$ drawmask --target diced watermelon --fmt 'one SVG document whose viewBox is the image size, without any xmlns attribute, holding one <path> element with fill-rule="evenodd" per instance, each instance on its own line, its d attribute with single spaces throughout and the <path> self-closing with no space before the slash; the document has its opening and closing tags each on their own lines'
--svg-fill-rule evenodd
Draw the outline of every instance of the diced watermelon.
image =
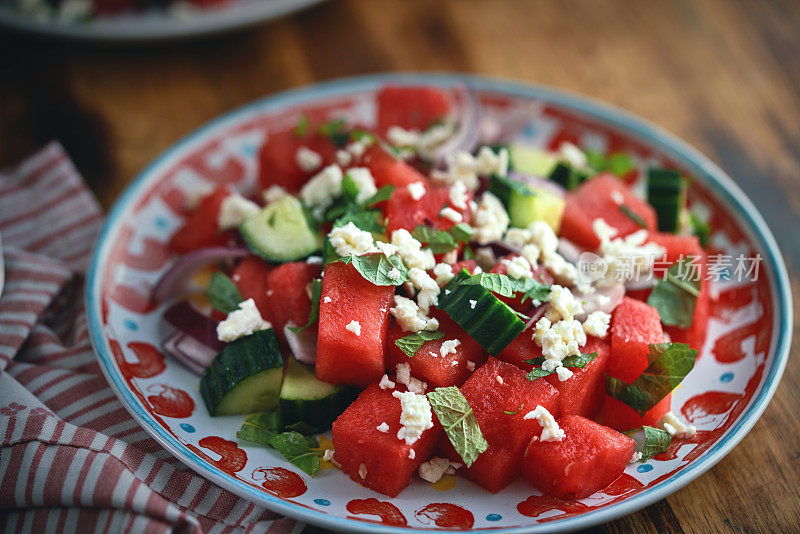
<svg viewBox="0 0 800 534">
<path fill-rule="evenodd" d="M 518 335 L 496 358 L 514 365 L 526 371 L 530 371 L 534 366 L 524 362 L 527 360 L 542 357 L 542 349 L 536 344 L 532 338 L 532 331 L 529 328 Z"/>
<path fill-rule="evenodd" d="M 334 384 L 365 385 L 380 379 L 384 372 L 384 346 L 389 320 L 389 309 L 393 304 L 394 286 L 377 286 L 364 279 L 352 265 L 339 262 L 328 264 L 324 272 L 320 306 L 316 366 L 316 375 L 318 379 Z M 358 322 L 359 334 L 347 329 L 347 325 L 354 321 Z"/>
<path fill-rule="evenodd" d="M 416 182 L 427 182 L 426 178 L 410 165 L 403 161 L 396 158 L 384 149 L 379 144 L 372 144 L 365 152 L 361 160 L 361 165 L 366 166 L 370 170 L 375 182 L 376 186 L 380 188 L 387 185 L 392 185 L 399 189 Z"/>
<path fill-rule="evenodd" d="M 448 229 L 455 225 L 455 222 L 439 215 L 443 207 L 450 207 L 461 213 L 465 220 L 469 220 L 468 208 L 456 209 L 450 202 L 449 189 L 445 187 L 437 187 L 426 183 L 426 194 L 419 201 L 413 198 L 407 187 L 400 187 L 394 191 L 386 206 L 387 224 L 387 231 L 390 235 L 395 230 L 402 228 L 412 231 L 418 225 L 432 226 L 439 229 Z"/>
<path fill-rule="evenodd" d="M 423 131 L 433 124 L 448 115 L 452 107 L 452 97 L 446 91 L 430 87 L 388 86 L 380 90 L 377 95 L 378 119 L 378 133 L 384 137 L 390 127 L 399 126 L 405 129 Z"/>
<path fill-rule="evenodd" d="M 649 344 L 665 341 L 658 313 L 655 309 L 640 301 L 625 297 L 613 314 L 611 328 L 611 352 L 607 365 L 606 374 L 630 384 L 648 367 Z M 663 400 L 644 415 L 640 416 L 632 408 L 606 395 L 603 406 L 603 422 L 618 430 L 625 431 L 645 425 L 653 425 L 670 409 L 671 395 L 667 395 Z"/>
<path fill-rule="evenodd" d="M 558 417 L 558 391 L 544 380 L 528 381 L 523 370 L 512 365 L 490 357 L 486 363 L 470 376 L 461 388 L 472 409 L 489 446 L 470 467 L 459 471 L 489 491 L 496 493 L 513 481 L 519 473 L 524 450 L 531 438 L 541 432 L 542 428 L 535 419 L 524 419 L 525 415 L 539 404 Z M 463 461 L 444 435 L 440 441 L 440 453 L 455 462 Z"/>
<path fill-rule="evenodd" d="M 654 230 L 657 225 L 656 211 L 643 200 L 638 197 L 622 182 L 612 174 L 602 174 L 587 181 L 576 190 L 567 194 L 564 214 L 560 231 L 560 235 L 583 247 L 593 250 L 599 247 L 600 242 L 592 227 L 593 221 L 598 218 L 604 219 L 606 223 L 618 230 L 618 236 L 625 236 L 643 228 L 620 208 L 625 206 L 642 220 L 648 230 Z M 615 202 L 622 198 L 622 203 Z"/>
<path fill-rule="evenodd" d="M 704 256 L 704 252 L 696 236 L 689 236 L 658 232 L 650 232 L 648 236 L 648 241 L 653 242 L 663 247 L 666 251 L 663 261 L 670 265 L 682 259 L 687 259 L 693 256 Z"/>
<path fill-rule="evenodd" d="M 584 417 L 576 415 L 566 415 L 556 420 L 566 436 L 560 441 L 543 441 L 536 439 L 532 440 L 526 449 L 522 466 L 522 470 L 527 479 L 544 494 L 563 499 L 581 499 L 607 487 L 623 473 L 634 452 L 635 441 L 627 436 Z"/>
<path fill-rule="evenodd" d="M 396 346 L 395 341 L 410 334 L 393 322 L 390 327 L 386 347 L 386 367 L 395 370 L 396 364 L 409 363 L 412 376 L 428 383 L 429 388 L 452 386 L 461 386 L 473 371 L 469 369 L 468 362 L 474 364 L 473 370 L 486 362 L 487 355 L 481 346 L 457 325 L 449 316 L 437 310 L 431 313 L 440 323 L 439 331 L 444 334 L 444 338 L 425 342 L 414 356 L 410 358 Z M 455 348 L 455 352 L 442 356 L 440 352 L 443 342 L 454 339 L 459 340 L 460 344 Z"/>
<path fill-rule="evenodd" d="M 334 159 L 336 147 L 329 138 L 319 133 L 316 126 L 309 125 L 306 134 L 301 136 L 297 135 L 294 128 L 269 134 L 259 153 L 259 183 L 262 191 L 273 185 L 279 185 L 291 193 L 297 193 L 315 171 L 309 172 L 302 170 L 296 160 L 297 150 L 301 147 L 306 147 L 322 156 L 323 166 L 328 164 Z"/>
<path fill-rule="evenodd" d="M 597 352 L 597 356 L 592 361 L 582 368 L 570 368 L 573 373 L 572 377 L 564 381 L 560 381 L 555 373 L 545 378 L 559 393 L 560 412 L 565 415 L 574 414 L 586 417 L 594 417 L 602 407 L 605 394 L 605 371 L 610 352 L 609 342 L 589 335 L 586 345 L 580 348 L 581 352 L 586 354 Z"/>
<path fill-rule="evenodd" d="M 218 227 L 217 219 L 222 201 L 230 195 L 230 190 L 224 186 L 220 186 L 202 200 L 196 209 L 188 218 L 184 224 L 171 238 L 168 246 L 170 250 L 178 254 L 184 254 L 202 248 L 227 245 L 231 238 L 230 232 L 221 232 Z"/>
<path fill-rule="evenodd" d="M 259 311 L 264 319 L 274 324 L 274 320 L 271 314 L 271 309 L 267 295 L 268 287 L 268 276 L 273 267 L 258 256 L 252 255 L 244 258 L 235 266 L 231 273 L 231 279 L 236 285 L 244 299 L 253 299 Z"/>
<path fill-rule="evenodd" d="M 282 264 L 274 268 L 268 275 L 267 288 L 267 294 L 270 319 L 279 338 L 285 340 L 284 328 L 289 322 L 298 327 L 307 324 L 311 309 L 311 302 L 307 288 L 320 273 L 320 266 L 302 262 L 292 262 Z"/>
<path fill-rule="evenodd" d="M 472 259 L 465 259 L 452 264 L 452 272 L 455 274 L 459 273 L 461 270 L 466 269 L 470 274 L 474 274 L 477 268 L 477 264 L 476 260 Z"/>
<path fill-rule="evenodd" d="M 424 431 L 418 440 L 410 445 L 397 437 L 402 409 L 400 400 L 392 395 L 393 390 L 383 390 L 376 384 L 372 384 L 333 422 L 332 429 L 332 439 L 335 450 L 334 458 L 341 466 L 342 471 L 348 474 L 354 481 L 375 491 L 394 497 L 409 484 L 412 476 L 422 462 L 430 458 L 442 431 L 441 426 L 434 420 L 434 427 Z M 384 422 L 388 427 L 388 432 L 382 432 L 377 429 Z M 409 458 L 411 449 L 414 451 L 413 458 Z"/>
</svg>

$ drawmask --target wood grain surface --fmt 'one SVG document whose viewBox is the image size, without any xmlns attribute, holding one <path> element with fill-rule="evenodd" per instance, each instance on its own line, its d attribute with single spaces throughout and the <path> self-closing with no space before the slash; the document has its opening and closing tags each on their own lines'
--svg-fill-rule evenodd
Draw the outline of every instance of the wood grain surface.
<svg viewBox="0 0 800 534">
<path fill-rule="evenodd" d="M 147 163 L 185 134 L 219 114 L 254 99 L 309 82 L 376 71 L 431 70 L 464 71 L 549 85 L 599 98 L 655 122 L 699 148 L 729 172 L 764 214 L 783 250 L 792 275 L 795 309 L 800 310 L 797 271 L 800 264 L 800 5 L 798 0 L 548 1 L 457 0 L 442 2 L 414 0 L 336 0 L 247 32 L 201 41 L 144 46 L 75 45 L 35 40 L 12 34 L 0 35 L 0 166 L 12 163 L 54 138 L 62 142 L 106 208 Z M 735 450 L 697 481 L 647 509 L 594 529 L 603 532 L 800 532 L 800 337 L 796 315 L 792 356 L 780 387 L 760 421 Z"/>
</svg>

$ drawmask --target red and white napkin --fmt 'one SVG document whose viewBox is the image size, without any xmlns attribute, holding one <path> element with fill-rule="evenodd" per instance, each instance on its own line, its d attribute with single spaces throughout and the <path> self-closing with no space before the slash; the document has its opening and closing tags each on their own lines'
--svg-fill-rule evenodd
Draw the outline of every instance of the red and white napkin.
<svg viewBox="0 0 800 534">
<path fill-rule="evenodd" d="M 5 285 L 0 296 L 0 531 L 7 532 L 259 532 L 280 533 L 299 532 L 304 525 L 273 513 L 211 483 L 182 465 L 156 442 L 130 416 L 105 381 L 90 344 L 83 300 L 83 274 L 103 218 L 101 209 L 59 144 L 53 143 L 16 167 L 0 173 L 0 224 L 5 262 Z"/>
</svg>

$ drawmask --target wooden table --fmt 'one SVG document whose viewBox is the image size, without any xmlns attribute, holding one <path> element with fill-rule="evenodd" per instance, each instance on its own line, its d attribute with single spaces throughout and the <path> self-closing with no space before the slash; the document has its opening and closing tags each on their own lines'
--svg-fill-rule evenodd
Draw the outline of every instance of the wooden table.
<svg viewBox="0 0 800 534">
<path fill-rule="evenodd" d="M 640 2 L 620 0 L 611 2 L 559 0 L 538 1 L 456 0 L 446 2 L 356 0 L 336 1 L 244 33 L 203 41 L 142 47 L 79 46 L 29 40 L 12 34 L 0 37 L 0 166 L 12 163 L 54 137 L 62 142 L 106 208 L 124 187 L 148 162 L 180 137 L 219 114 L 254 99 L 308 82 L 377 71 L 414 70 L 462 71 L 513 78 L 583 93 L 625 108 L 668 129 L 708 154 L 733 176 L 761 210 L 775 232 L 792 272 L 800 265 L 800 242 L 797 238 L 800 208 L 800 2 L 789 0 Z M 708 473 L 675 494 L 639 512 L 600 527 L 598 531 L 699 532 L 800 532 L 800 336 L 795 318 L 795 340 L 783 383 L 762 418 L 737 448 Z M 798 276 L 793 275 L 795 308 L 799 310 Z"/>
</svg>

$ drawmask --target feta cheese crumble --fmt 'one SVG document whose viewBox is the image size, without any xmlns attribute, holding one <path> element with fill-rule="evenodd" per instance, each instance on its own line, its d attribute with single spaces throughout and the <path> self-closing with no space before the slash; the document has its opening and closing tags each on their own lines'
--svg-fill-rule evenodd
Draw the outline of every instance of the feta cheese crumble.
<svg viewBox="0 0 800 534">
<path fill-rule="evenodd" d="M 454 354 L 457 352 L 456 349 L 461 343 L 457 338 L 452 340 L 447 340 L 443 342 L 440 348 L 440 353 L 442 357 L 446 357 L 449 354 Z"/>
<path fill-rule="evenodd" d="M 343 177 L 342 169 L 338 165 L 334 164 L 326 167 L 310 179 L 301 189 L 300 196 L 303 201 L 319 219 L 324 212 L 333 202 L 334 198 L 340 196 Z"/>
<path fill-rule="evenodd" d="M 331 297 L 327 296 L 326 295 L 323 299 L 323 303 L 328 303 L 332 302 L 332 301 Z"/>
<path fill-rule="evenodd" d="M 384 374 L 379 383 L 379 387 L 384 390 L 390 389 L 394 389 L 396 384 L 390 379 L 389 378 L 387 374 Z"/>
<path fill-rule="evenodd" d="M 691 438 L 696 432 L 696 427 L 689 423 L 685 423 L 676 415 L 670 411 L 663 416 L 658 422 L 658 426 L 660 426 L 672 436 L 676 437 Z"/>
<path fill-rule="evenodd" d="M 416 454 L 414 449 L 409 449 L 408 458 L 412 460 L 415 459 Z"/>
<path fill-rule="evenodd" d="M 383 422 L 378 426 L 375 428 L 380 432 L 384 433 L 388 433 L 389 429 L 389 425 L 385 422 Z"/>
<path fill-rule="evenodd" d="M 608 331 L 611 317 L 608 313 L 601 311 L 594 311 L 588 315 L 583 324 L 583 329 L 586 334 L 589 335 L 600 338 L 605 338 Z"/>
<path fill-rule="evenodd" d="M 313 172 L 321 166 L 323 161 L 321 155 L 305 146 L 300 146 L 295 153 L 295 160 L 300 169 L 306 172 Z"/>
<path fill-rule="evenodd" d="M 411 235 L 406 229 L 399 229 L 392 232 L 391 239 L 391 244 L 397 247 L 397 252 L 405 264 L 410 268 L 415 267 L 424 270 L 432 269 L 436 264 L 433 253 L 430 249 L 423 249 L 422 244 Z"/>
<path fill-rule="evenodd" d="M 456 182 L 449 187 L 449 195 L 450 203 L 457 208 L 466 209 L 469 198 L 468 190 L 466 186 L 463 182 Z"/>
<path fill-rule="evenodd" d="M 221 202 L 217 218 L 217 225 L 220 230 L 226 230 L 236 228 L 246 219 L 259 213 L 261 209 L 259 205 L 242 197 L 241 195 L 235 193 L 228 196 Z"/>
<path fill-rule="evenodd" d="M 629 464 L 634 464 L 641 461 L 641 460 L 643 456 L 641 452 L 634 452 L 630 460 L 629 459 Z"/>
<path fill-rule="evenodd" d="M 438 457 L 434 457 L 427 462 L 422 463 L 419 468 L 419 477 L 431 483 L 439 481 L 443 475 L 454 474 L 462 465 L 458 463 L 454 463 L 445 458 Z"/>
<path fill-rule="evenodd" d="M 364 167 L 355 167 L 347 170 L 346 175 L 358 186 L 358 193 L 356 197 L 356 202 L 360 203 L 364 202 L 377 192 L 377 188 L 373 177 L 370 170 Z"/>
<path fill-rule="evenodd" d="M 535 409 L 527 413 L 523 418 L 526 420 L 535 419 L 543 429 L 539 439 L 544 442 L 551 441 L 562 441 L 565 436 L 564 430 L 560 429 L 555 419 L 549 411 L 540 405 L 537 405 Z"/>
<path fill-rule="evenodd" d="M 262 193 L 262 197 L 264 201 L 267 205 L 277 201 L 283 198 L 289 194 L 284 188 L 278 185 L 273 184 Z"/>
<path fill-rule="evenodd" d="M 511 259 L 504 259 L 501 263 L 506 267 L 507 275 L 511 278 L 517 279 L 532 278 L 531 264 L 529 263 L 527 259 L 522 256 L 516 256 Z"/>
<path fill-rule="evenodd" d="M 441 217 L 449 220 L 455 223 L 461 223 L 463 220 L 461 213 L 454 209 L 448 206 L 442 209 L 439 214 Z"/>
<path fill-rule="evenodd" d="M 403 392 L 395 391 L 391 394 L 400 400 L 401 404 L 401 412 L 400 421 L 401 427 L 397 434 L 398 440 L 404 440 L 406 444 L 411 445 L 419 439 L 424 431 L 433 427 L 432 413 L 430 405 L 426 396 L 415 393 L 411 391 Z"/>
<path fill-rule="evenodd" d="M 330 462 L 333 460 L 334 456 L 334 449 L 326 449 L 323 454 L 323 455 L 322 459 L 326 461 Z"/>
<path fill-rule="evenodd" d="M 627 236 L 615 238 L 617 230 L 611 227 L 602 218 L 596 218 L 591 225 L 601 243 L 599 250 L 603 260 L 608 267 L 604 280 L 610 282 L 632 280 L 651 271 L 656 260 L 665 254 L 666 249 L 655 243 L 647 241 L 649 234 L 645 228 L 632 233 Z"/>
<path fill-rule="evenodd" d="M 474 363 L 475 362 L 469 361 L 467 363 L 467 369 L 471 372 L 475 370 L 476 368 L 476 364 Z"/>
<path fill-rule="evenodd" d="M 454 278 L 454 275 L 452 265 L 445 263 L 439 263 L 434 266 L 433 271 L 435 278 L 437 284 L 441 286 L 445 284 Z"/>
<path fill-rule="evenodd" d="M 230 342 L 258 331 L 271 328 L 271 324 L 263 319 L 252 298 L 244 301 L 239 304 L 238 309 L 229 313 L 226 318 L 217 325 L 217 335 L 219 340 L 225 342 Z"/>
<path fill-rule="evenodd" d="M 439 285 L 426 271 L 413 266 L 408 272 L 409 280 L 415 289 L 419 290 L 417 297 L 417 302 L 420 309 L 426 314 L 429 312 L 431 306 L 436 306 L 438 303 L 438 296 L 440 292 Z"/>
<path fill-rule="evenodd" d="M 372 234 L 357 227 L 352 221 L 345 225 L 331 230 L 329 234 L 329 241 L 338 255 L 343 256 L 355 255 L 358 256 L 371 252 L 376 252 L 377 250 Z"/>
<path fill-rule="evenodd" d="M 408 185 L 407 189 L 410 195 L 415 201 L 419 201 L 426 193 L 426 189 L 424 183 L 420 182 L 415 182 Z"/>
<path fill-rule="evenodd" d="M 495 241 L 501 240 L 509 225 L 510 221 L 509 217 L 501 201 L 490 192 L 486 192 L 481 196 L 481 201 L 473 218 L 474 238 L 477 243 L 481 245 L 485 245 Z"/>
<path fill-rule="evenodd" d="M 472 156 L 469 152 L 460 151 L 449 157 L 447 171 L 440 171 L 436 170 L 431 173 L 432 178 L 437 182 L 450 185 L 461 182 L 469 189 L 477 189 L 479 185 L 478 176 L 488 176 L 494 174 L 501 176 L 506 176 L 508 172 L 509 156 L 507 149 L 503 148 L 497 153 L 487 146 L 483 146 L 479 150 L 477 156 Z"/>
<path fill-rule="evenodd" d="M 406 363 L 397 364 L 396 369 L 396 381 L 401 384 L 406 386 L 409 391 L 422 395 L 427 388 L 427 383 L 426 383 L 411 376 L 410 371 L 410 364 Z"/>
<path fill-rule="evenodd" d="M 390 308 L 390 313 L 397 319 L 398 323 L 404 331 L 417 332 L 423 330 L 437 330 L 439 326 L 438 320 L 427 316 L 414 301 L 406 297 L 399 295 L 395 295 L 394 299 L 395 303 L 394 307 Z"/>
<path fill-rule="evenodd" d="M 361 326 L 359 322 L 355 320 L 354 320 L 347 324 L 345 328 L 349 331 L 353 333 L 357 336 L 361 336 Z"/>
</svg>

